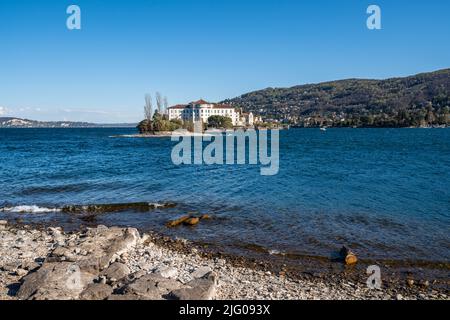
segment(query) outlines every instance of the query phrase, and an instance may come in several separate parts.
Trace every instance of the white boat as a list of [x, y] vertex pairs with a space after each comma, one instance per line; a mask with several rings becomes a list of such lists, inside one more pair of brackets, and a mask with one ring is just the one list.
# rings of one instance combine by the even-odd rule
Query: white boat
[[323, 127], [321, 127], [320, 130], [323, 131], [327, 131], [327, 128]]

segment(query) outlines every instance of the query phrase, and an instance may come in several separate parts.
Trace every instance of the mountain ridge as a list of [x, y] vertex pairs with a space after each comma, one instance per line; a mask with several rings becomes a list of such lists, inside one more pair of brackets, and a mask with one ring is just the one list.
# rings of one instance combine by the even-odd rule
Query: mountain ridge
[[377, 79], [365, 79], [353, 78], [308, 84], [298, 85], [290, 87], [268, 88], [250, 92], [234, 98], [221, 101], [241, 108], [247, 112], [251, 112], [261, 115], [269, 120], [286, 122], [303, 126], [329, 125], [334, 126], [415, 126], [433, 124], [448, 124], [448, 119], [450, 103], [450, 69], [442, 69], [437, 71], [422, 73], [406, 77], [395, 77], [381, 80]]

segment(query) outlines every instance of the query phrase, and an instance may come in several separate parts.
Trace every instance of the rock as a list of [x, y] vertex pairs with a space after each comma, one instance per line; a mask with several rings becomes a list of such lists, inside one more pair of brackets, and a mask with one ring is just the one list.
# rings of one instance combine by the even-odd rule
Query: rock
[[62, 231], [62, 229], [58, 227], [59, 228], [50, 227], [47, 229], [49, 234], [54, 236], [59, 235], [61, 235]]
[[415, 283], [413, 279], [407, 279], [407, 283], [409, 287], [412, 287], [414, 284]]
[[34, 261], [30, 261], [32, 262], [22, 263], [21, 268], [22, 268], [28, 271], [32, 271], [40, 267], [41, 265], [38, 263]]
[[59, 262], [55, 263], [44, 263], [41, 268], [25, 277], [23, 282], [18, 291], [17, 296], [19, 299], [52, 300], [61, 300], [78, 299], [81, 292], [92, 282], [95, 277], [93, 274], [81, 271], [78, 265], [70, 262]]
[[176, 279], [177, 275], [178, 275], [178, 271], [176, 268], [170, 267], [164, 267], [166, 266], [155, 269], [155, 273], [156, 273], [160, 275], [164, 278], [167, 278]]
[[200, 218], [202, 220], [207, 220], [211, 219], [211, 216], [207, 214], [203, 214]]
[[180, 225], [186, 221], [187, 220], [191, 218], [190, 216], [184, 216], [180, 218], [172, 221], [170, 221], [167, 223], [167, 227], [175, 227]]
[[136, 280], [130, 284], [126, 285], [121, 291], [126, 295], [134, 295], [139, 296], [146, 299], [153, 300], [161, 300], [166, 296], [172, 291], [183, 287], [182, 283], [178, 281], [171, 279], [167, 279], [162, 277], [158, 274], [147, 274]]
[[357, 255], [351, 254], [350, 254], [345, 257], [345, 261], [346, 265], [351, 265], [356, 264], [358, 260], [356, 256]]
[[200, 221], [200, 219], [196, 217], [192, 217], [188, 219], [183, 222], [183, 224], [191, 226], [197, 225]]
[[11, 273], [15, 273], [16, 271], [20, 266], [21, 265], [20, 262], [16, 261], [14, 262], [7, 263], [2, 266], [1, 267], [2, 270]]
[[343, 246], [340, 251], [339, 253], [346, 265], [351, 265], [356, 264], [358, 260], [356, 256], [351, 250], [344, 246]]
[[106, 268], [121, 255], [129, 250], [137, 244], [140, 238], [137, 229], [131, 228], [126, 229], [114, 228], [100, 229], [90, 230], [91, 236], [79, 245], [81, 252], [86, 251], [88, 255], [77, 258], [77, 262], [82, 270], [94, 274], [105, 269]]
[[396, 299], [399, 300], [403, 300], [403, 296], [401, 294], [397, 294]]
[[113, 289], [111, 286], [104, 284], [100, 283], [96, 283], [94, 284], [90, 284], [80, 295], [80, 299], [83, 300], [104, 300], [108, 297], [113, 293]]
[[145, 300], [145, 297], [140, 296], [131, 294], [127, 294], [121, 295], [118, 294], [114, 294], [107, 297], [107, 300], [118, 301], [138, 300]]
[[17, 276], [22, 277], [23, 277], [29, 273], [25, 270], [20, 268], [16, 270], [15, 273]]
[[170, 293], [171, 297], [177, 300], [210, 300], [214, 298], [216, 293], [217, 281], [216, 276], [212, 271], [201, 278], [190, 281], [185, 288], [174, 290]]
[[202, 278], [203, 277], [207, 274], [211, 272], [213, 270], [210, 267], [206, 266], [202, 266], [198, 268], [193, 272], [192, 271], [191, 275], [194, 279], [198, 278]]
[[124, 264], [119, 262], [116, 262], [112, 264], [99, 275], [104, 276], [108, 279], [113, 280], [111, 279], [119, 280], [125, 277], [131, 272], [129, 268]]

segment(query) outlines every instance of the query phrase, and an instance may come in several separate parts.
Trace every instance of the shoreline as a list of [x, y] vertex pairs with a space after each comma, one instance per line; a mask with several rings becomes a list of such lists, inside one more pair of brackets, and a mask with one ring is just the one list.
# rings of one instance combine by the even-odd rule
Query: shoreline
[[[263, 261], [219, 253], [213, 253], [183, 239], [174, 239], [153, 233], [139, 234], [136, 229], [99, 226], [66, 233], [59, 228], [40, 228], [29, 225], [11, 225], [4, 221], [0, 225], [0, 300], [9, 299], [86, 299], [90, 300], [105, 299], [158, 299], [187, 298], [186, 294], [197, 294], [207, 287], [208, 296], [199, 296], [206, 299], [350, 299], [448, 299], [448, 288], [434, 288], [433, 284], [416, 283], [409, 286], [407, 282], [383, 280], [382, 290], [370, 290], [365, 283], [368, 276], [364, 274], [354, 277], [362, 265], [357, 268], [344, 268], [343, 272], [299, 273], [291, 272], [288, 267], [280, 268]], [[49, 265], [58, 266], [69, 262], [79, 264], [83, 273], [86, 269], [88, 279], [83, 287], [71, 291], [61, 286], [61, 274], [55, 275], [55, 279], [45, 279], [49, 283], [58, 280], [49, 291], [41, 290], [28, 296], [23, 292], [31, 292], [22, 288], [37, 286], [37, 275]], [[167, 279], [157, 281], [169, 282], [163, 294], [152, 289], [152, 294], [142, 292], [143, 280], [148, 286], [149, 279]], [[120, 278], [126, 278], [133, 274], [134, 280], [115, 279], [104, 275], [105, 269], [126, 269]], [[92, 261], [103, 261], [108, 256], [105, 266], [93, 268]], [[108, 247], [105, 238], [109, 238], [113, 244]], [[96, 244], [94, 248], [89, 247], [88, 242]], [[101, 247], [103, 251], [97, 251]]]

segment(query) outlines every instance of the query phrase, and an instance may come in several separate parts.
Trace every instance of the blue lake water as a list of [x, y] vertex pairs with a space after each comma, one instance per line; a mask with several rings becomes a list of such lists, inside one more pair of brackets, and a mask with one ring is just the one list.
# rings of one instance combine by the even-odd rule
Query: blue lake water
[[[103, 129], [0, 129], [0, 208], [9, 208], [23, 205], [56, 208], [66, 205], [139, 202], [174, 202], [178, 204], [176, 208], [146, 212], [131, 212], [110, 213], [99, 216], [97, 223], [134, 226], [144, 230], [154, 230], [170, 235], [229, 246], [259, 245], [270, 250], [317, 256], [327, 256], [344, 244], [350, 245], [361, 257], [437, 261], [450, 262], [450, 129], [329, 129], [326, 133], [316, 129], [294, 129], [280, 132], [280, 174], [273, 176], [260, 176], [260, 166], [246, 165], [192, 165], [174, 166], [170, 158], [173, 143], [168, 139], [114, 138], [110, 136], [136, 133], [136, 129]], [[33, 221], [58, 221], [75, 224], [82, 223], [72, 216], [59, 212], [40, 212], [28, 213], [0, 212], [0, 218], [21, 218]], [[215, 219], [203, 222], [194, 228], [167, 229], [164, 225], [167, 221], [191, 211], [211, 214]]]

